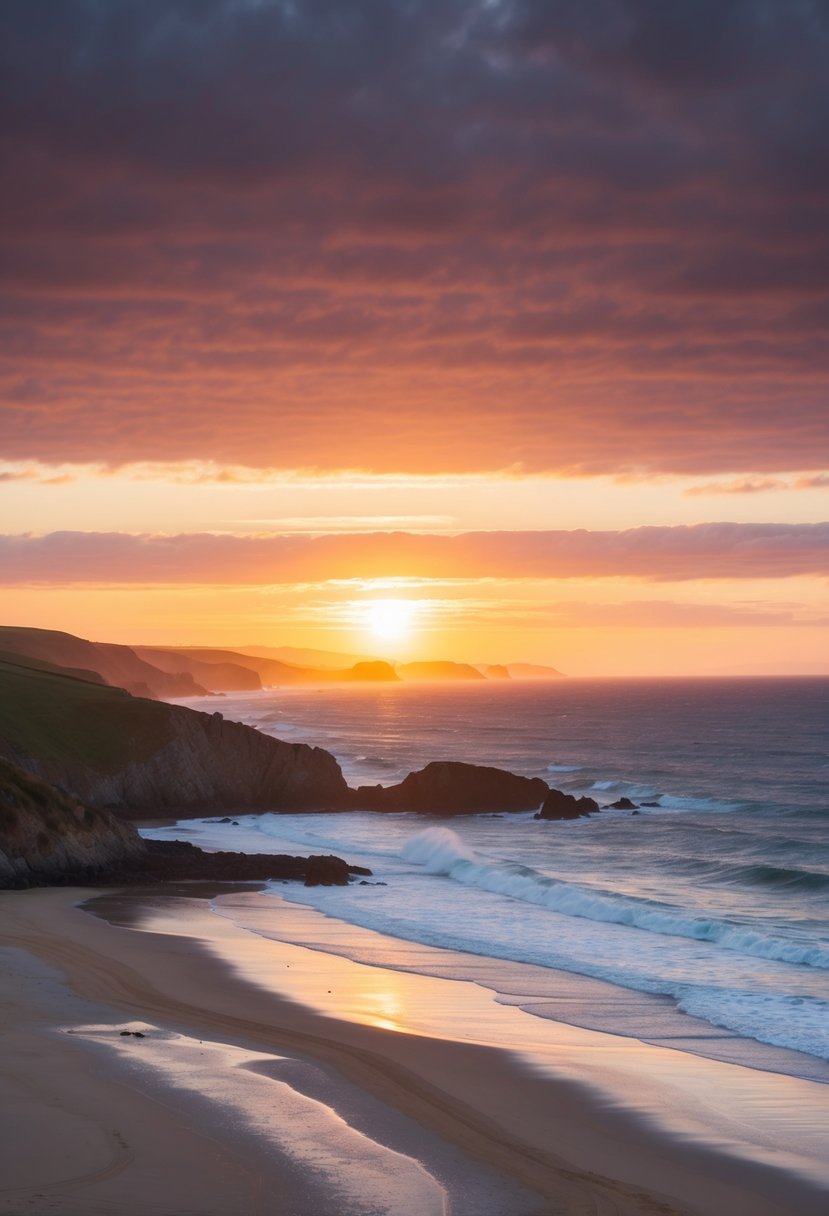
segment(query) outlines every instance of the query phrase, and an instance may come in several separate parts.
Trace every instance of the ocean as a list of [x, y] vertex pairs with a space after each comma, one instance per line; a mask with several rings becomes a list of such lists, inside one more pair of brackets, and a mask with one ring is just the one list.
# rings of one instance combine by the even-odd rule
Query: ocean
[[[391, 784], [433, 759], [451, 759], [502, 767], [607, 805], [624, 795], [640, 806], [638, 812], [608, 810], [575, 822], [541, 822], [529, 814], [492, 814], [440, 819], [411, 814], [241, 814], [237, 826], [192, 820], [146, 834], [185, 838], [201, 845], [258, 852], [333, 852], [373, 869], [372, 885], [310, 889], [274, 883], [273, 894], [392, 938], [383, 965], [394, 965], [396, 942], [441, 947], [476, 957], [478, 979], [482, 960], [530, 964], [554, 974], [564, 971], [663, 999], [714, 1030], [829, 1061], [829, 679], [567, 680], [548, 682], [302, 688], [227, 695], [220, 703], [222, 713], [281, 738], [324, 746], [337, 757], [350, 784]], [[648, 1007], [632, 1005], [624, 1032], [647, 1037]], [[243, 912], [219, 900], [216, 911], [241, 918]], [[529, 1012], [545, 1013], [543, 984]], [[213, 711], [218, 703], [212, 698], [186, 702]], [[503, 1001], [516, 997], [494, 980]]]

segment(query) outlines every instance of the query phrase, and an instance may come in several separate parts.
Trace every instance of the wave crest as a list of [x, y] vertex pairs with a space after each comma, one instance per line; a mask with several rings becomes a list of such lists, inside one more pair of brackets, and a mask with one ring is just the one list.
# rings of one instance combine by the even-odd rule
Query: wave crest
[[829, 970], [829, 949], [766, 933], [751, 927], [713, 918], [694, 916], [658, 903], [616, 893], [577, 885], [543, 875], [531, 868], [513, 863], [484, 861], [467, 848], [455, 832], [445, 827], [430, 827], [411, 838], [401, 851], [405, 860], [423, 866], [427, 873], [446, 877], [465, 885], [544, 907], [558, 914], [626, 926], [665, 936], [676, 936], [709, 943], [740, 953], [769, 960]]

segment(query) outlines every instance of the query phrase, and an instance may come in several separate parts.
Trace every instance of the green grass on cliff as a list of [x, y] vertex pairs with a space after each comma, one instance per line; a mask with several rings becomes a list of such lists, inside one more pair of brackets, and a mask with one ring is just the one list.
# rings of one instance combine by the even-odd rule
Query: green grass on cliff
[[132, 697], [119, 689], [93, 683], [53, 670], [39, 670], [23, 665], [28, 661], [13, 662], [3, 658], [0, 662], [0, 741], [5, 740], [11, 748], [44, 760], [77, 761], [103, 773], [115, 772], [129, 761], [147, 759], [174, 736], [171, 707], [163, 703]]

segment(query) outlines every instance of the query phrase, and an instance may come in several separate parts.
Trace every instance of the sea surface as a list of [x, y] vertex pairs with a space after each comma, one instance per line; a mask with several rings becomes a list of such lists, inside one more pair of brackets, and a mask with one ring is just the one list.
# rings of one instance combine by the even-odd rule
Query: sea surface
[[537, 822], [531, 814], [480, 815], [438, 819], [411, 814], [317, 814], [238, 816], [238, 826], [196, 820], [146, 834], [184, 837], [202, 845], [251, 851], [334, 852], [373, 869], [375, 885], [313, 890], [278, 884], [273, 892], [337, 918], [400, 939], [595, 977], [637, 992], [660, 995], [706, 1023], [758, 1041], [829, 1060], [829, 679], [603, 680], [273, 690], [186, 702], [253, 725], [282, 739], [318, 744], [334, 753], [351, 785], [395, 782], [433, 759], [452, 759], [506, 768], [606, 805], [624, 795], [640, 805], [638, 812], [608, 810], [574, 822]]

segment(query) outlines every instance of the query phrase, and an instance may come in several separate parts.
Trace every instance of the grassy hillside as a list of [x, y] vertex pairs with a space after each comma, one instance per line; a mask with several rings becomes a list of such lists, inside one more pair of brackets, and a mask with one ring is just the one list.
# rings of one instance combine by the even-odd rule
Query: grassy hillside
[[0, 626], [0, 650], [72, 671], [83, 670], [97, 672], [109, 685], [125, 688], [138, 696], [184, 696], [205, 693], [205, 689], [197, 684], [189, 674], [171, 675], [145, 662], [129, 647], [107, 643], [95, 643], [64, 632], [14, 626]]
[[5, 662], [32, 670], [41, 671], [63, 676], [70, 676], [74, 678], [100, 685], [106, 685], [106, 681], [97, 671], [80, 668], [67, 668], [54, 663], [9, 651], [0, 649], [0, 662]]
[[[126, 759], [145, 759], [171, 739], [173, 734], [169, 707], [160, 703], [132, 697], [120, 689], [94, 683], [52, 670], [39, 670], [4, 658], [0, 663], [0, 748], [49, 760], [79, 761], [103, 772], [115, 771]], [[11, 748], [3, 748], [4, 740]]]

